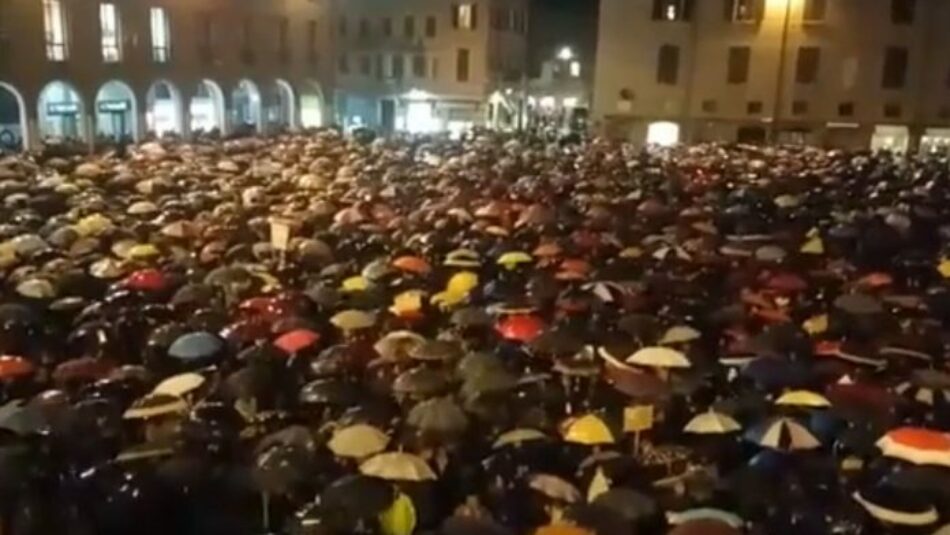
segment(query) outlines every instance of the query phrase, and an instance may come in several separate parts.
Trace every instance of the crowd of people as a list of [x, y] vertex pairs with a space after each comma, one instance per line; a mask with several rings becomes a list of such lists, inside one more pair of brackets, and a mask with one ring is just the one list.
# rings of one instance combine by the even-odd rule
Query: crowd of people
[[946, 160], [798, 148], [704, 145], [650, 151], [598, 140], [564, 143], [480, 133], [459, 140], [350, 137], [328, 130], [309, 134], [200, 143], [146, 143], [117, 156], [9, 155], [0, 159], [0, 529], [8, 534], [255, 534], [510, 535], [950, 534], [950, 330], [950, 179]]

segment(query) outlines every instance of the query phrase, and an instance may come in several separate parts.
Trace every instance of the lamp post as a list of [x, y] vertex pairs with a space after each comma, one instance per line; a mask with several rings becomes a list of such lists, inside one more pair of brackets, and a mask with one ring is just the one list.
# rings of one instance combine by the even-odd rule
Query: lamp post
[[784, 0], [784, 14], [781, 38], [778, 69], [774, 95], [772, 119], [770, 133], [770, 141], [775, 144], [778, 141], [780, 117], [784, 98], [786, 63], [787, 65], [787, 53], [791, 19], [792, 6], [793, 0]]

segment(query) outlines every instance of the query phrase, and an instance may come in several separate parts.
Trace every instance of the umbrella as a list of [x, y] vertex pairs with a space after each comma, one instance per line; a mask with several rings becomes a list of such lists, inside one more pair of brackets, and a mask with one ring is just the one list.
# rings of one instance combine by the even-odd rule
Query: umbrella
[[941, 432], [922, 428], [905, 427], [891, 430], [876, 443], [884, 455], [920, 465], [936, 465], [950, 467], [950, 435]]
[[188, 409], [187, 403], [179, 397], [170, 394], [156, 393], [152, 393], [147, 395], [133, 403], [123, 414], [123, 419], [134, 420], [144, 420], [162, 416], [166, 416], [175, 414], [184, 415]]
[[910, 526], [926, 526], [938, 522], [939, 516], [933, 505], [920, 496], [905, 490], [898, 490], [891, 486], [879, 484], [868, 489], [863, 489], [852, 494], [853, 499], [865, 509], [872, 517], [886, 523], [891, 524]]
[[452, 267], [471, 268], [476, 268], [480, 266], [481, 262], [478, 253], [474, 251], [465, 249], [458, 249], [447, 254], [443, 263], [444, 265]]
[[672, 327], [666, 331], [662, 337], [657, 343], [662, 346], [667, 345], [679, 344], [691, 342], [697, 340], [701, 337], [701, 333], [697, 330], [689, 326], [682, 325]]
[[18, 356], [4, 355], [0, 357], [0, 380], [9, 380], [28, 376], [34, 373], [35, 367], [29, 360]]
[[437, 479], [436, 475], [429, 466], [422, 458], [412, 454], [403, 452], [379, 453], [360, 464], [360, 472], [365, 475], [392, 481], [398, 481], [417, 482]]
[[385, 360], [399, 360], [408, 358], [413, 349], [423, 344], [427, 340], [422, 336], [414, 332], [403, 330], [389, 332], [373, 345], [375, 351]]
[[709, 411], [694, 416], [686, 425], [682, 431], [694, 434], [725, 434], [740, 431], [742, 427], [737, 421], [727, 414], [720, 413], [710, 409]]
[[731, 525], [721, 520], [708, 518], [701, 518], [703, 519], [689, 520], [675, 525], [674, 529], [670, 530], [667, 535], [741, 535], [740, 527]]
[[526, 443], [548, 440], [548, 436], [544, 433], [535, 429], [527, 428], [520, 428], [505, 432], [498, 436], [493, 443], [492, 448], [497, 449], [509, 446], [519, 447]]
[[345, 331], [350, 331], [370, 328], [375, 325], [376, 319], [373, 313], [352, 309], [340, 312], [334, 315], [330, 320], [333, 325]]
[[38, 405], [32, 403], [28, 404], [24, 404], [21, 400], [13, 400], [0, 407], [0, 429], [6, 430], [21, 436], [27, 435], [39, 432], [48, 425], [41, 409]]
[[468, 418], [459, 406], [450, 398], [432, 398], [416, 404], [410, 411], [407, 417], [407, 423], [421, 431], [446, 435], [451, 434], [458, 434], [464, 431], [468, 425]]
[[209, 332], [200, 331], [187, 334], [180, 337], [172, 343], [168, 350], [169, 356], [182, 361], [189, 361], [209, 358], [215, 355], [224, 348], [224, 343], [220, 338]]
[[918, 369], [911, 372], [910, 380], [899, 384], [896, 388], [896, 392], [908, 399], [933, 407], [937, 403], [945, 403], [950, 402], [950, 374], [938, 370], [928, 369]]
[[538, 528], [534, 533], [534, 535], [597, 535], [594, 531], [570, 524], [564, 523], [558, 523]]
[[457, 327], [462, 328], [489, 327], [492, 323], [492, 318], [490, 314], [482, 308], [471, 307], [467, 307], [452, 312], [451, 323]]
[[615, 487], [602, 493], [595, 498], [592, 504], [602, 506], [619, 514], [630, 522], [635, 522], [654, 515], [657, 511], [657, 504], [651, 497], [631, 489], [620, 487]]
[[859, 316], [879, 314], [885, 310], [877, 299], [864, 294], [847, 294], [837, 298], [834, 302], [835, 308], [852, 315]]
[[508, 340], [524, 343], [529, 343], [541, 335], [545, 327], [543, 321], [538, 317], [531, 315], [511, 315], [500, 321], [496, 327], [497, 332], [504, 338]]
[[165, 289], [167, 282], [165, 275], [160, 271], [153, 269], [143, 269], [132, 273], [125, 278], [122, 283], [126, 287], [136, 290], [147, 291], [161, 291]]
[[418, 275], [423, 276], [427, 275], [431, 270], [429, 263], [421, 257], [408, 255], [399, 257], [393, 260], [392, 265], [397, 269]]
[[392, 388], [395, 393], [425, 396], [436, 395], [447, 390], [450, 385], [450, 380], [444, 372], [424, 367], [418, 367], [404, 372], [397, 377], [392, 384]]
[[587, 414], [577, 418], [568, 419], [564, 424], [562, 428], [564, 441], [585, 445], [591, 445], [614, 444], [616, 441], [614, 434], [605, 422], [599, 416], [592, 414]]
[[776, 405], [783, 406], [806, 407], [811, 408], [823, 408], [831, 406], [831, 402], [825, 397], [817, 393], [805, 390], [793, 390], [782, 394], [775, 402]]
[[200, 388], [206, 381], [202, 375], [194, 373], [184, 373], [169, 377], [155, 386], [152, 392], [155, 394], [166, 394], [174, 396], [182, 397]]
[[331, 483], [320, 495], [321, 504], [331, 510], [341, 510], [353, 518], [372, 518], [390, 506], [395, 497], [395, 488], [385, 480], [360, 474], [354, 474], [345, 476]]
[[293, 354], [312, 346], [316, 344], [320, 339], [320, 334], [309, 329], [296, 329], [287, 332], [278, 337], [274, 342], [274, 345], [288, 354]]
[[373, 426], [365, 424], [356, 424], [345, 427], [339, 428], [333, 434], [327, 445], [330, 450], [339, 457], [362, 459], [378, 453], [384, 450], [388, 444], [390, 439], [384, 432]]
[[649, 367], [662, 368], [690, 368], [692, 365], [688, 358], [680, 352], [669, 348], [659, 346], [642, 348], [626, 359], [626, 363]]
[[514, 535], [514, 532], [498, 524], [489, 518], [485, 518], [470, 516], [460, 516], [457, 514], [446, 519], [441, 525], [438, 535]]
[[422, 343], [417, 345], [410, 351], [409, 356], [414, 360], [435, 362], [459, 360], [463, 354], [462, 348], [457, 344], [453, 342], [441, 340], [427, 340]]
[[16, 292], [21, 296], [33, 299], [50, 299], [56, 296], [56, 290], [52, 284], [47, 280], [39, 278], [31, 278], [19, 283], [16, 287]]
[[679, 525], [691, 523], [695, 523], [699, 521], [708, 521], [718, 523], [733, 528], [741, 528], [744, 524], [743, 520], [737, 515], [733, 513], [719, 509], [709, 508], [697, 508], [679, 512], [668, 512], [666, 516], [669, 523], [673, 525]]
[[807, 428], [795, 421], [788, 418], [776, 418], [749, 430], [745, 436], [746, 440], [771, 449], [782, 451], [808, 450], [817, 448], [822, 445]]
[[360, 398], [360, 392], [352, 383], [336, 379], [318, 379], [304, 385], [301, 389], [299, 394], [299, 398], [302, 403], [317, 405], [325, 404], [343, 407], [349, 406], [355, 404]]
[[496, 263], [510, 270], [514, 269], [520, 265], [533, 263], [533, 258], [525, 252], [519, 251], [514, 251], [510, 252], [507, 252], [498, 257]]
[[529, 488], [533, 489], [552, 499], [568, 503], [574, 503], [580, 501], [581, 494], [575, 486], [556, 475], [539, 473], [529, 476], [528, 481]]

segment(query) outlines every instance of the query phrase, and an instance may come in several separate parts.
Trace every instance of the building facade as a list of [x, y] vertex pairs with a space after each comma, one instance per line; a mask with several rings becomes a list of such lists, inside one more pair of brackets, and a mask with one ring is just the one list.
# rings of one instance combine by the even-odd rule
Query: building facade
[[601, 0], [594, 94], [593, 117], [600, 132], [616, 138], [664, 143], [708, 140], [758, 142], [769, 140], [840, 147], [943, 150], [950, 138], [950, 43], [950, 3], [943, 0]]
[[333, 85], [331, 0], [276, 0], [261, 3], [242, 0], [151, 0], [141, 3], [118, 0], [0, 0], [0, 144], [12, 147], [31, 146], [46, 138], [141, 140], [150, 134], [157, 135], [218, 131], [224, 134], [242, 129], [262, 131], [322, 125], [330, 116], [327, 88]]
[[441, 0], [407, 0], [384, 2], [376, 0], [337, 0], [336, 20], [335, 95], [337, 122], [347, 128], [366, 126], [389, 131], [430, 132], [448, 130], [455, 131], [478, 125], [505, 127], [517, 121], [519, 96], [523, 97], [527, 52], [528, 0], [471, 0], [460, 2]]

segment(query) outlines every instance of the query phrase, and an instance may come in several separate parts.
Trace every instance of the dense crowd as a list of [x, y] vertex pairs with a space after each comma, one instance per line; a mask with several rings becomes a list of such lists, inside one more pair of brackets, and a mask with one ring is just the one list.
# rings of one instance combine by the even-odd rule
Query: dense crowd
[[801, 148], [703, 145], [650, 151], [599, 141], [555, 142], [475, 133], [462, 140], [346, 137], [329, 130], [313, 134], [202, 143], [151, 143], [100, 156], [12, 155], [0, 159], [0, 527], [3, 534], [343, 534], [537, 535], [950, 534], [950, 465], [950, 283], [950, 179], [946, 160]]

